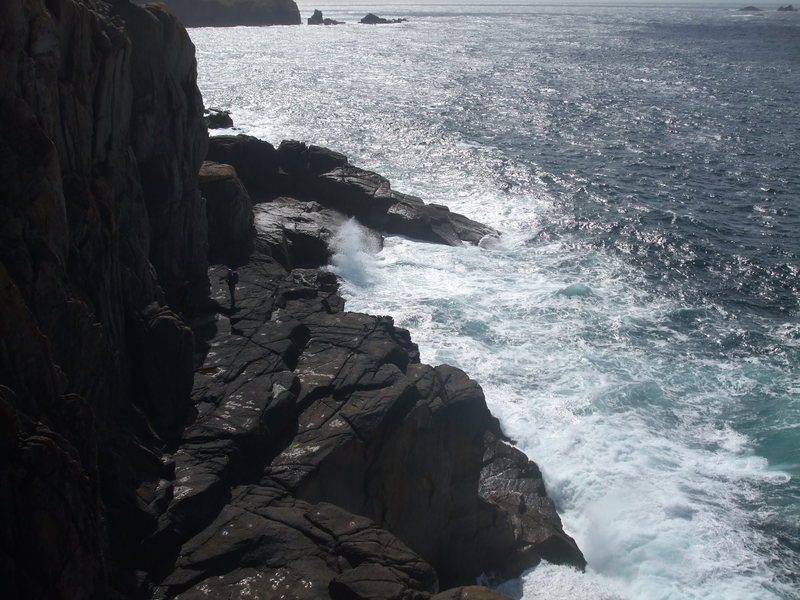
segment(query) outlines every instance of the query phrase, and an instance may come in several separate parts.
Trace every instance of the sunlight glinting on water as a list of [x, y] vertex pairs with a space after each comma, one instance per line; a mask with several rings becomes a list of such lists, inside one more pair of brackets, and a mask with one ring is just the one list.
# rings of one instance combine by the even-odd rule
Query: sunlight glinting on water
[[[528, 5], [469, 6], [468, 15], [451, 5], [381, 4], [386, 16], [409, 16], [404, 26], [376, 28], [351, 23], [365, 4], [319, 5], [327, 17], [352, 21], [339, 27], [199, 29], [191, 32], [198, 49], [200, 83], [207, 105], [231, 110], [238, 130], [271, 141], [294, 138], [344, 151], [353, 163], [388, 176], [395, 189], [442, 204], [502, 230], [504, 239], [496, 248], [449, 248], [390, 237], [381, 251], [354, 221], [347, 222], [335, 239], [332, 269], [341, 277], [348, 310], [392, 315], [399, 326], [410, 329], [425, 362], [456, 364], [480, 383], [507, 433], [540, 465], [563, 520], [590, 562], [587, 574], [545, 563], [502, 589], [517, 598], [762, 600], [797, 598], [798, 476], [800, 330], [792, 316], [798, 298], [796, 232], [800, 219], [792, 194], [800, 185], [786, 158], [798, 142], [770, 120], [769, 106], [786, 107], [792, 86], [776, 48], [796, 29], [758, 30], [728, 10]], [[737, 39], [755, 44], [739, 56]], [[764, 129], [760, 148], [752, 138]]]

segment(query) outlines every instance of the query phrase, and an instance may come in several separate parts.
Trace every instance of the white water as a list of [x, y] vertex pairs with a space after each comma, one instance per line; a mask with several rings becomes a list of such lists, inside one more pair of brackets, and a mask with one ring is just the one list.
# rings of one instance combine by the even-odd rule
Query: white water
[[[529, 598], [641, 598], [770, 598], [762, 585], [772, 578], [757, 549], [770, 543], [749, 529], [750, 515], [740, 503], [757, 498], [757, 483], [781, 483], [787, 476], [769, 469], [766, 461], [752, 454], [743, 436], [719, 424], [715, 413], [726, 409], [727, 393], [751, 384], [741, 378], [741, 366], [707, 363], [673, 355], [676, 334], [660, 323], [680, 304], [649, 296], [642, 277], [607, 257], [578, 253], [558, 243], [531, 248], [507, 238], [503, 249], [449, 248], [389, 237], [381, 254], [370, 254], [356, 229], [347, 230], [349, 254], [337, 254], [333, 268], [345, 281], [343, 290], [350, 310], [393, 315], [398, 325], [411, 328], [424, 362], [457, 364], [482, 384], [491, 408], [512, 438], [540, 465], [569, 533], [573, 535], [589, 561], [589, 576], [580, 576], [569, 568], [549, 565], [535, 570], [505, 591], [520, 590]], [[591, 296], [567, 296], [560, 292], [577, 282], [592, 289]]]
[[[512, 5], [498, 9], [472, 4], [467, 18], [451, 5], [398, 5], [374, 11], [386, 17], [411, 16], [412, 22], [398, 28], [246, 28], [192, 31], [200, 62], [200, 82], [207, 105], [230, 109], [240, 130], [277, 144], [282, 138], [301, 139], [347, 153], [355, 164], [389, 176], [394, 188], [445, 205], [503, 231], [503, 241], [495, 248], [448, 248], [391, 237], [380, 251], [354, 222], [345, 224], [336, 239], [333, 270], [341, 277], [348, 310], [392, 315], [399, 326], [409, 328], [425, 362], [455, 364], [479, 382], [507, 433], [539, 464], [566, 528], [583, 550], [590, 565], [586, 573], [544, 564], [502, 590], [524, 599], [750, 600], [799, 598], [798, 591], [776, 577], [796, 568], [767, 522], [798, 529], [785, 515], [796, 509], [787, 490], [798, 452], [787, 451], [785, 464], [769, 464], [743, 425], [768, 400], [787, 407], [800, 390], [796, 359], [723, 350], [727, 339], [747, 332], [746, 326], [720, 302], [695, 303], [678, 288], [665, 286], [623, 255], [585, 241], [610, 223], [591, 222], [579, 231], [571, 229], [573, 203], [615, 201], [591, 192], [592, 168], [581, 161], [614, 146], [604, 136], [621, 132], [627, 116], [600, 122], [593, 107], [608, 96], [585, 63], [585, 51], [608, 52], [609, 78], [626, 83], [615, 59], [637, 57], [640, 45], [649, 50], [650, 23], [692, 24], [697, 15], [717, 24], [717, 14]], [[373, 9], [362, 4], [302, 6], [303, 18], [319, 7], [327, 17], [350, 20]], [[671, 79], [681, 66], [667, 61], [652, 67], [651, 79], [662, 77], [667, 99], [683, 88]], [[796, 355], [800, 332], [796, 323], [784, 322], [768, 333]], [[679, 124], [697, 105], [677, 106], [668, 117]], [[669, 187], [681, 182], [664, 177], [666, 198], [681, 195]], [[568, 129], [572, 116], [588, 128]], [[641, 120], [653, 112], [642, 102]], [[790, 420], [783, 425], [789, 432], [798, 425]]]

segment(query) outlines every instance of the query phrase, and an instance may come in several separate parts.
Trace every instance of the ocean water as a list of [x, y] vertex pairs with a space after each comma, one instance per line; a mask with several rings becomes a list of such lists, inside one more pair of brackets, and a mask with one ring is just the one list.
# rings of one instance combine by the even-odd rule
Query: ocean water
[[[331, 147], [391, 179], [394, 189], [445, 205], [503, 231], [502, 241], [489, 248], [448, 248], [390, 236], [379, 253], [352, 221], [339, 232], [333, 269], [341, 276], [348, 309], [392, 316], [411, 331], [426, 363], [454, 363], [482, 384], [490, 407], [511, 437], [541, 466], [564, 523], [588, 557], [587, 573], [545, 563], [501, 588], [518, 599], [800, 599], [800, 45], [800, 13], [746, 14], [724, 5], [476, 3], [299, 2], [304, 20], [316, 8], [348, 25], [333, 27], [192, 29], [205, 105], [231, 110], [239, 131], [271, 141], [298, 139]], [[355, 22], [367, 12], [410, 19], [403, 25], [368, 27]]]

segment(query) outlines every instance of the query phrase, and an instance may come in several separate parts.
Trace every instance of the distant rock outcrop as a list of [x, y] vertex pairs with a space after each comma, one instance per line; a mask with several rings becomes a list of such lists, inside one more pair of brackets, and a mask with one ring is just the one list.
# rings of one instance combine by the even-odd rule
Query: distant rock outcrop
[[380, 17], [372, 13], [369, 13], [359, 21], [363, 24], [395, 24], [400, 23], [407, 22], [407, 19], [403, 18], [388, 19]]
[[344, 24], [344, 22], [338, 21], [331, 19], [327, 18], [323, 18], [323, 13], [319, 10], [315, 10], [311, 17], [307, 18], [307, 25], [337, 25]]
[[739, 11], [742, 12], [761, 12], [762, 9], [759, 8], [754, 6], [745, 6], [747, 7], [740, 8]]
[[[174, 12], [186, 27], [218, 27], [248, 25], [252, 26], [275, 25], [293, 25], [302, 23], [299, 10], [294, 0], [160, 0]], [[134, 0], [141, 4], [151, 0]]]
[[776, 10], [779, 12], [796, 12], [799, 10], [794, 8], [792, 4], [785, 6], [781, 6]]

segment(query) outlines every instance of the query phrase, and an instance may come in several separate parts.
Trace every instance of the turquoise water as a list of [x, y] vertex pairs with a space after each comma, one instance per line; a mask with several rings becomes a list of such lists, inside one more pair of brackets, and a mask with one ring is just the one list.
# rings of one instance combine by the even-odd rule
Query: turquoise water
[[[800, 258], [800, 172], [797, 167], [800, 81], [800, 17], [769, 11], [755, 17], [721, 6], [487, 4], [299, 4], [305, 19], [316, 7], [347, 26], [192, 29], [206, 105], [229, 109], [240, 130], [272, 141], [294, 137], [345, 152], [355, 164], [386, 174], [395, 189], [441, 203], [502, 230], [504, 239], [493, 248], [445, 248], [391, 237], [378, 253], [352, 222], [340, 231], [334, 270], [342, 277], [349, 309], [390, 315], [412, 332], [426, 362], [456, 364], [478, 380], [507, 432], [540, 464], [567, 528], [583, 549], [590, 565], [586, 574], [547, 564], [506, 585], [505, 591], [520, 598], [747, 599], [800, 598], [800, 324], [798, 317]], [[354, 24], [367, 12], [410, 19], [400, 26], [371, 27]]]

